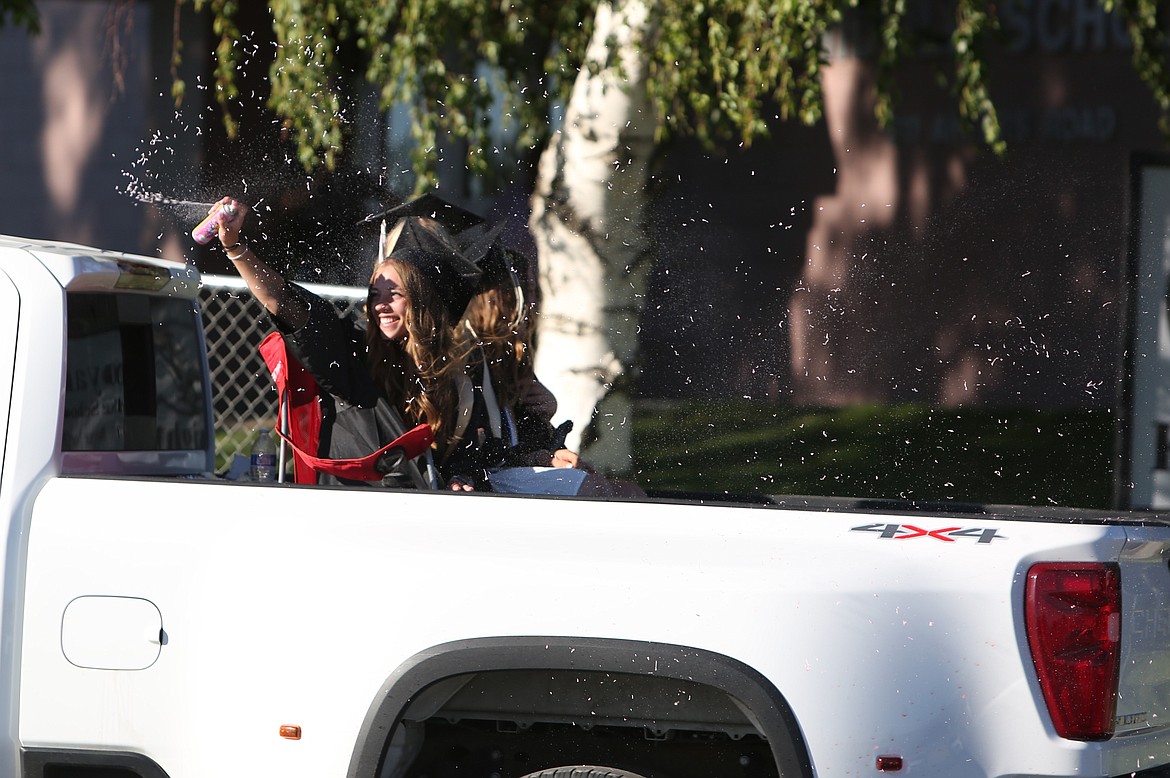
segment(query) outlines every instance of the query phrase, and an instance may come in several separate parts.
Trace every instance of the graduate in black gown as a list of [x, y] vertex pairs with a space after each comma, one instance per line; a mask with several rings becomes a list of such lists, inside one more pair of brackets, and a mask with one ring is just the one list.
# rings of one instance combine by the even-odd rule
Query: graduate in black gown
[[[262, 260], [240, 235], [248, 213], [247, 205], [225, 197], [219, 203], [232, 205], [235, 214], [221, 222], [218, 236], [226, 254], [286, 339], [290, 349], [322, 389], [319, 456], [340, 459], [363, 457], [382, 447], [420, 422], [430, 425], [435, 441], [430, 452], [416, 460], [388, 462], [381, 484], [394, 487], [445, 488], [462, 484], [447, 464], [462, 442], [459, 429], [466, 429], [471, 390], [463, 370], [469, 345], [456, 329], [481, 277], [480, 269], [438, 224], [414, 224], [412, 242], [402, 242], [385, 255], [381, 248], [371, 276], [367, 306], [368, 323], [363, 324], [350, 317], [339, 317], [332, 305], [302, 287], [288, 281]], [[349, 481], [322, 474], [318, 483], [369, 483]]]

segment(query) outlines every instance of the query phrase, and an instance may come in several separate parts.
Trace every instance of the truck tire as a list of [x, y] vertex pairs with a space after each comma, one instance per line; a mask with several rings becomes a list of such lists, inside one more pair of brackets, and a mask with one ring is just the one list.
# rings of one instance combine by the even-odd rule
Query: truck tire
[[521, 778], [644, 778], [637, 774], [622, 770], [598, 766], [576, 765], [551, 768], [527, 774]]

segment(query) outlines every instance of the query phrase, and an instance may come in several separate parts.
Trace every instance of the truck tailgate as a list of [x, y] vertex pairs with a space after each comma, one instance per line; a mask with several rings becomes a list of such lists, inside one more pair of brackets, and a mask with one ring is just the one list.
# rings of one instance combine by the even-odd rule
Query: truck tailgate
[[1170, 727], [1170, 566], [1170, 545], [1156, 538], [1165, 536], [1164, 528], [1130, 527], [1121, 560], [1122, 584], [1122, 621], [1121, 642], [1122, 652], [1115, 738]]

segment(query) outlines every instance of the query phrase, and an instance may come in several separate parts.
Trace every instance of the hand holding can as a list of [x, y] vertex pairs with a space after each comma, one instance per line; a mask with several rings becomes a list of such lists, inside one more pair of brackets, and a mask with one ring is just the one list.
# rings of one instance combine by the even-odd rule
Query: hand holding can
[[193, 229], [191, 234], [194, 240], [201, 244], [207, 244], [217, 236], [219, 226], [222, 221], [229, 220], [235, 215], [235, 208], [229, 203], [216, 203], [205, 218]]

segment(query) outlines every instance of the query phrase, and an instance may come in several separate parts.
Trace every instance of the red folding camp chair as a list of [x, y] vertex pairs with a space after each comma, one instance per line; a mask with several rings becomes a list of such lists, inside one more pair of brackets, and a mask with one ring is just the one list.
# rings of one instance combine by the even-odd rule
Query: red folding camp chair
[[259, 351], [271, 373], [279, 397], [280, 419], [278, 433], [281, 443], [278, 465], [278, 480], [284, 481], [287, 445], [293, 452], [294, 482], [300, 484], [316, 484], [319, 471], [341, 478], [363, 481], [379, 481], [383, 475], [375, 469], [377, 460], [396, 447], [402, 448], [406, 459], [410, 460], [424, 453], [433, 442], [433, 432], [429, 425], [421, 424], [370, 455], [355, 459], [327, 459], [314, 456], [319, 447], [321, 416], [319, 405], [319, 387], [311, 375], [289, 352], [282, 336], [274, 331], [260, 343]]

